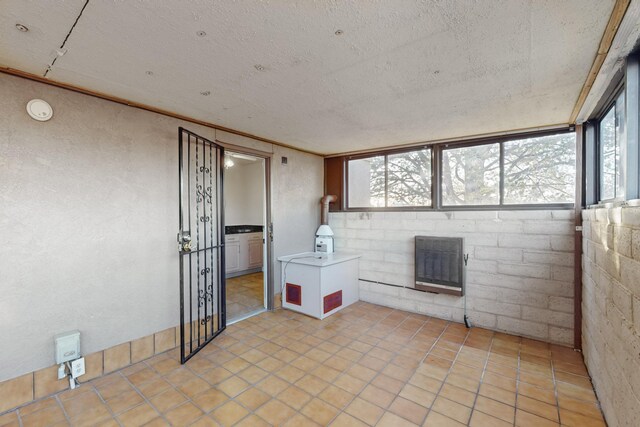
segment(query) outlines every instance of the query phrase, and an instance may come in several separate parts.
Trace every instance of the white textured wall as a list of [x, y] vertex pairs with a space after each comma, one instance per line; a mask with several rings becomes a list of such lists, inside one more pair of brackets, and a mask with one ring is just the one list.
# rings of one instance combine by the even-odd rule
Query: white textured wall
[[263, 161], [256, 161], [255, 163], [245, 164], [238, 164], [225, 170], [224, 180], [225, 190], [225, 221], [226, 225], [264, 225], [264, 194], [265, 178]]
[[574, 251], [573, 212], [569, 210], [537, 210], [528, 211], [387, 212], [361, 213], [330, 213], [330, 224], [335, 233], [337, 248], [363, 253], [360, 263], [360, 279], [398, 285], [397, 287], [361, 281], [360, 298], [366, 301], [461, 322], [463, 317], [463, 299], [455, 296], [427, 293], [407, 288], [414, 288], [414, 235], [465, 237], [465, 252], [470, 255], [466, 274], [466, 286], [468, 313], [474, 325], [568, 345], [573, 344], [573, 269]]
[[583, 319], [582, 332], [584, 357], [609, 427], [637, 426], [640, 419], [640, 207], [635, 207], [590, 209], [583, 211]]
[[[272, 212], [274, 228], [274, 260], [273, 264], [275, 293], [281, 293], [280, 267], [277, 257], [284, 255], [310, 251], [314, 250], [315, 233], [320, 223], [320, 200], [323, 194], [324, 180], [324, 162], [322, 158], [275, 145], [272, 169]], [[283, 156], [288, 157], [288, 162], [285, 166], [280, 162]]]
[[[178, 224], [177, 128], [181, 125], [205, 137], [227, 139], [236, 144], [271, 151], [288, 153], [290, 165], [283, 168], [274, 163], [273, 190], [276, 254], [312, 247], [311, 243], [301, 244], [300, 236], [312, 234], [317, 224], [317, 211], [314, 201], [322, 192], [322, 159], [318, 157], [227, 134], [151, 113], [0, 73], [0, 226], [0, 321], [0, 381], [54, 364], [53, 335], [73, 329], [82, 331], [82, 352], [90, 353], [176, 325], [178, 321], [178, 255], [175, 240]], [[25, 104], [34, 97], [49, 101], [55, 110], [52, 121], [41, 123], [30, 119], [25, 112]]]

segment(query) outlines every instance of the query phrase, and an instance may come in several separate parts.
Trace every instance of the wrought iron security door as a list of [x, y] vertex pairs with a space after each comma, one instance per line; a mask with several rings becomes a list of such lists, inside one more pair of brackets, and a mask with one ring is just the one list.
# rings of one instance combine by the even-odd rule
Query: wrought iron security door
[[224, 238], [223, 197], [223, 148], [215, 143], [180, 127], [179, 133], [179, 228], [178, 239], [180, 259], [180, 341], [181, 361], [183, 364], [216, 337], [226, 326]]

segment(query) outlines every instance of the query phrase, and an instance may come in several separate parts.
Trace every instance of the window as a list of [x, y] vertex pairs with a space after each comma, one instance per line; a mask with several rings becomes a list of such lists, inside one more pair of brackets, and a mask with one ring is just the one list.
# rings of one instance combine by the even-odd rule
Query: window
[[385, 193], [384, 189], [385, 183], [385, 163], [384, 156], [373, 157], [349, 161], [348, 177], [349, 199], [349, 207], [385, 207]]
[[565, 133], [561, 134], [515, 140], [504, 142], [504, 204], [522, 204], [573, 203], [575, 195], [575, 173], [576, 149], [575, 133]]
[[427, 149], [422, 150], [388, 155], [388, 188], [387, 186], [388, 201], [387, 206], [391, 207], [402, 206], [431, 206], [431, 150]]
[[431, 181], [432, 177], [431, 164], [431, 149], [422, 149], [420, 150], [410, 151], [350, 160], [348, 162], [348, 206], [352, 208], [391, 207], [408, 207], [431, 206]]
[[[576, 138], [573, 130], [492, 140], [475, 143], [444, 143], [413, 150], [393, 151], [373, 154], [368, 157], [356, 157], [347, 159], [347, 208], [354, 209], [382, 208], [391, 209], [429, 208], [442, 209], [486, 208], [490, 209], [538, 206], [543, 207], [573, 207], [576, 181]], [[437, 190], [439, 197], [435, 198], [432, 193]]]
[[621, 151], [626, 141], [625, 134], [625, 94], [623, 90], [618, 96], [613, 104], [599, 122], [598, 129], [598, 135], [600, 151], [600, 200], [609, 200], [624, 196], [622, 157]]
[[467, 147], [443, 150], [442, 173], [442, 205], [497, 205], [499, 201], [500, 173], [500, 149], [499, 144], [487, 144]]

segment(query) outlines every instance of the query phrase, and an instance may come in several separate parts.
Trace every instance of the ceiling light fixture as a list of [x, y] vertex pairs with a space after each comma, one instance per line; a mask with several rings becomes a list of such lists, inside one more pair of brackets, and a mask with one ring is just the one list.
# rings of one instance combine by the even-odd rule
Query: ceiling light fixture
[[203, 96], [208, 96], [212, 93], [209, 91], [203, 91], [199, 93]]
[[265, 71], [265, 67], [263, 65], [257, 64], [253, 66], [255, 67], [254, 68], [259, 71]]
[[241, 159], [253, 162], [257, 160], [257, 158], [251, 156], [238, 153], [229, 153], [229, 156], [239, 159]]
[[29, 28], [22, 24], [17, 23], [15, 26], [19, 31], [24, 32], [28, 32], [29, 30]]
[[53, 110], [50, 104], [45, 101], [41, 99], [32, 99], [27, 104], [26, 109], [30, 117], [38, 121], [47, 121], [51, 119], [53, 115]]
[[196, 35], [200, 37], [204, 37], [208, 34], [204, 31], [201, 30], [196, 32]]
[[225, 158], [224, 163], [224, 168], [227, 169], [228, 169], [234, 166], [235, 163], [229, 158]]
[[342, 35], [343, 34], [343, 30], [339, 29], [335, 31], [335, 35], [338, 36]]

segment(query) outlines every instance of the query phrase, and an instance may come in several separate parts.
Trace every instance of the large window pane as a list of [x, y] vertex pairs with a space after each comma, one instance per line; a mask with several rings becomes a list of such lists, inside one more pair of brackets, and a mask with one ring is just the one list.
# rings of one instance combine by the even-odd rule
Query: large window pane
[[614, 104], [601, 120], [599, 124], [600, 166], [600, 200], [607, 200], [619, 197], [624, 196], [624, 183], [623, 179], [624, 174], [623, 165], [623, 161], [624, 157], [622, 151], [626, 143], [626, 136], [625, 125], [626, 121], [625, 112], [625, 92], [623, 91], [618, 97]]
[[409, 206], [431, 206], [431, 152], [428, 148], [422, 150], [388, 155], [388, 207]]
[[615, 198], [617, 160], [618, 154], [616, 141], [615, 116], [615, 107], [612, 107], [600, 122], [599, 129], [599, 135], [601, 154], [601, 199], [605, 200]]
[[615, 174], [615, 193], [616, 197], [620, 197], [624, 196], [624, 160], [623, 151], [626, 147], [626, 117], [625, 94], [623, 90], [615, 101], [615, 109], [616, 113], [615, 122], [616, 151], [615, 160], [616, 167]]
[[575, 191], [575, 133], [566, 133], [504, 142], [504, 204], [513, 204], [573, 203]]
[[442, 153], [442, 205], [495, 205], [499, 203], [500, 157], [499, 143], [451, 149], [444, 149]]
[[348, 161], [348, 207], [385, 207], [385, 165], [384, 156], [378, 156], [369, 158]]

